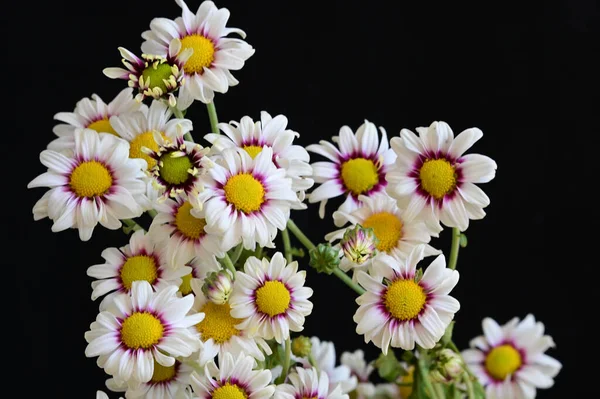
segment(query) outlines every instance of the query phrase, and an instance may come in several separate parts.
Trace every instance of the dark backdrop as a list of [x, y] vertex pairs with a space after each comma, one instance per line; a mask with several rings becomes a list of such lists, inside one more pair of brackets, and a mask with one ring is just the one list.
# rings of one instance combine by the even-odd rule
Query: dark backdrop
[[[565, 364], [552, 390], [539, 391], [539, 398], [580, 397], [590, 385], [574, 383], [577, 333], [559, 310], [564, 304], [560, 279], [549, 271], [545, 258], [545, 211], [536, 194], [545, 191], [546, 130], [536, 116], [541, 97], [539, 78], [543, 73], [538, 62], [546, 57], [541, 31], [551, 24], [547, 13], [519, 8], [449, 4], [441, 7], [421, 2], [349, 1], [339, 2], [221, 1], [217, 5], [231, 9], [230, 26], [244, 29], [256, 51], [243, 70], [233, 73], [242, 82], [214, 100], [221, 121], [238, 120], [245, 114], [257, 119], [261, 110], [289, 117], [289, 127], [299, 132], [302, 146], [336, 135], [343, 124], [355, 129], [366, 119], [386, 128], [391, 137], [402, 129], [428, 125], [435, 120], [447, 121], [456, 133], [475, 125], [485, 133], [471, 151], [488, 155], [499, 163], [496, 179], [482, 187], [492, 200], [484, 220], [472, 222], [467, 232], [470, 245], [460, 253], [458, 268], [462, 276], [453, 293], [463, 306], [456, 316], [455, 339], [462, 349], [473, 336], [481, 334], [481, 319], [487, 315], [502, 323], [530, 312], [546, 324], [546, 331], [555, 338], [557, 348], [547, 352]], [[15, 127], [4, 139], [27, 137], [14, 151], [9, 174], [18, 169], [18, 180], [14, 181], [19, 200], [8, 201], [10, 229], [5, 230], [6, 268], [12, 270], [18, 291], [7, 307], [18, 310], [16, 325], [6, 328], [19, 343], [7, 343], [20, 363], [17, 374], [27, 384], [44, 383], [40, 388], [54, 396], [91, 398], [97, 389], [104, 389], [105, 374], [92, 359], [84, 357], [84, 335], [97, 313], [98, 302], [92, 302], [87, 267], [101, 262], [100, 251], [109, 246], [120, 247], [128, 242], [123, 232], [97, 228], [90, 242], [81, 242], [75, 230], [53, 234], [48, 219], [34, 223], [31, 209], [45, 189], [26, 190], [25, 185], [44, 170], [37, 157], [53, 137], [54, 113], [72, 110], [78, 100], [95, 92], [108, 102], [126, 83], [106, 78], [101, 69], [121, 64], [117, 46], [123, 46], [139, 54], [140, 36], [154, 17], [176, 18], [181, 11], [174, 1], [144, 2], [106, 0], [100, 3], [55, 1], [8, 12], [2, 16], [16, 55], [4, 60], [4, 80], [21, 85], [8, 98], [14, 110]], [[354, 331], [355, 293], [333, 276], [319, 275], [308, 269], [307, 285], [314, 287], [314, 311], [306, 320], [304, 333], [336, 342], [338, 352], [363, 348], [370, 359], [375, 357], [378, 349], [365, 343]], [[334, 227], [330, 219], [318, 220], [316, 204], [303, 213], [295, 212], [291, 215], [315, 242]], [[197, 140], [210, 129], [204, 106], [195, 102], [189, 113]], [[449, 254], [449, 230], [432, 243]], [[596, 27], [588, 23], [577, 32], [587, 41]], [[591, 21], [598, 17], [591, 5], [585, 14]], [[555, 39], [560, 45], [562, 36], [553, 25]], [[195, 11], [200, 0], [190, 0], [189, 7]], [[20, 19], [18, 31], [9, 27]], [[548, 66], [560, 75], [560, 66]], [[39, 388], [21, 384], [21, 389]]]

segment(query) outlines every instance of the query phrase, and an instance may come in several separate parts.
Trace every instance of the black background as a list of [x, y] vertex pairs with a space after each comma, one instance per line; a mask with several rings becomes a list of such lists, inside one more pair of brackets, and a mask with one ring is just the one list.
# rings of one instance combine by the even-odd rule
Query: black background
[[[463, 306], [456, 315], [455, 342], [463, 349], [471, 338], [481, 333], [481, 319], [488, 315], [501, 323], [531, 313], [546, 324], [546, 332], [554, 337], [558, 347], [548, 352], [564, 364], [552, 390], [538, 390], [539, 398], [585, 397], [592, 385], [578, 382], [575, 360], [582, 348], [574, 348], [583, 335], [562, 308], [568, 296], [560, 276], [550, 270], [547, 258], [545, 202], [536, 194], [547, 193], [545, 182], [549, 130], [542, 123], [541, 113], [557, 112], [550, 117], [568, 122], [569, 99], [558, 99], [553, 110], [543, 108], [546, 85], [553, 84], [554, 93], [577, 96], [566, 79], [580, 80], [577, 70], [548, 55], [549, 47], [560, 47], [575, 56], [578, 49], [565, 45], [570, 35], [598, 49], [593, 34], [597, 34], [598, 13], [592, 2], [553, 11], [494, 5], [434, 5], [423, 2], [346, 1], [342, 2], [219, 1], [216, 5], [232, 11], [228, 26], [243, 28], [256, 51], [241, 71], [233, 72], [241, 84], [214, 98], [220, 121], [238, 120], [246, 114], [258, 120], [260, 110], [288, 116], [290, 128], [300, 132], [303, 146], [336, 135], [343, 124], [355, 129], [366, 119], [386, 128], [389, 136], [398, 135], [400, 129], [427, 126], [434, 120], [447, 121], [456, 133], [476, 125], [485, 135], [470, 151], [488, 155], [498, 162], [497, 178], [482, 187], [492, 200], [485, 219], [472, 222], [467, 232], [470, 245], [460, 253], [458, 268], [462, 276], [453, 294]], [[31, 209], [45, 189], [26, 190], [26, 183], [45, 171], [37, 156], [53, 138], [54, 113], [73, 110], [77, 101], [96, 92], [108, 103], [126, 83], [104, 77], [102, 68], [120, 65], [119, 45], [140, 54], [141, 35], [153, 17], [177, 18], [181, 11], [174, 1], [144, 2], [106, 0], [100, 3], [54, 1], [38, 5], [22, 2], [1, 16], [11, 56], [3, 61], [3, 79], [15, 87], [7, 97], [12, 109], [13, 131], [5, 131], [5, 143], [18, 138], [20, 144], [12, 146], [9, 174], [8, 226], [3, 233], [6, 269], [12, 272], [17, 291], [4, 306], [17, 312], [15, 325], [2, 323], [11, 338], [7, 344], [19, 366], [15, 374], [27, 391], [39, 383], [50, 396], [89, 398], [104, 387], [105, 373], [84, 355], [84, 335], [97, 313], [98, 302], [92, 302], [88, 267], [101, 261], [100, 253], [105, 247], [126, 245], [126, 235], [98, 227], [89, 242], [81, 242], [75, 230], [53, 234], [49, 219], [33, 222]], [[306, 320], [304, 334], [335, 342], [338, 352], [363, 348], [371, 360], [378, 352], [354, 332], [355, 293], [333, 276], [320, 275], [308, 269], [307, 285], [314, 287], [314, 311]], [[319, 221], [316, 203], [303, 212], [291, 215], [315, 242], [334, 227], [330, 219]], [[187, 116], [193, 120], [196, 140], [209, 131], [209, 121], [203, 105], [195, 102]], [[431, 244], [449, 253], [449, 229]], [[192, 0], [188, 5], [194, 12], [200, 2]]]

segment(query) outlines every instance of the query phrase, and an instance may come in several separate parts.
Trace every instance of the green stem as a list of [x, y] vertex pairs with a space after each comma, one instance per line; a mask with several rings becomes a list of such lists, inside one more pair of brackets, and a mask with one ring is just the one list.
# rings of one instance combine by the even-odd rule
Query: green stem
[[364, 294], [366, 291], [351, 279], [345, 272], [338, 268], [337, 268], [333, 270], [333, 274], [334, 274], [339, 278], [347, 285], [360, 295]]
[[279, 378], [279, 382], [277, 383], [283, 383], [285, 380], [287, 376], [289, 370], [291, 358], [291, 339], [289, 336], [286, 340], [285, 345], [285, 355], [283, 361], [281, 374]]
[[152, 209], [151, 209], [146, 212], [153, 218], [159, 213], [156, 210]]
[[[171, 107], [171, 109], [176, 118], [182, 119], [185, 117], [184, 116], [181, 110], [176, 107]], [[184, 139], [191, 142], [194, 142], [194, 140], [190, 132], [188, 132], [184, 134]]]
[[235, 249], [232, 255], [232, 259], [231, 260], [234, 265], [236, 264], [239, 259], [244, 248], [242, 243], [240, 243]]
[[461, 232], [458, 228], [454, 227], [452, 230], [452, 236], [451, 249], [449, 258], [448, 267], [453, 270], [456, 269], [457, 262], [459, 250]]
[[311, 351], [311, 353], [308, 354], [308, 359], [310, 364], [316, 369], [318, 375], [319, 373], [320, 375], [320, 371], [318, 365], [318, 364], [315, 359]]
[[226, 255], [222, 258], [223, 264], [224, 262], [225, 267], [231, 271], [233, 275], [235, 278], [236, 270], [233, 263], [231, 259], [227, 253], [224, 254]]
[[292, 262], [293, 259], [292, 256], [290, 238], [289, 233], [287, 229], [283, 229], [281, 233], [282, 235], [282, 239], [284, 248], [284, 252], [286, 260], [288, 264]]
[[124, 232], [128, 233], [132, 231], [143, 230], [144, 230], [144, 228], [132, 219], [123, 219], [122, 218], [121, 223], [127, 226], [123, 229], [129, 229]]
[[212, 132], [218, 134], [220, 133], [218, 126], [218, 119], [215, 106], [214, 103], [214, 99], [213, 101], [207, 104], [206, 104], [210, 121], [211, 127]]
[[440, 398], [445, 398], [444, 390], [443, 389], [442, 385], [438, 383], [434, 383], [433, 385], [434, 391], [435, 389], [436, 395]]
[[463, 375], [463, 379], [465, 383], [467, 388], [468, 398], [470, 399], [474, 399], [476, 398], [473, 385], [471, 379], [470, 375], [468, 373], [464, 373]]
[[426, 367], [422, 358], [420, 358], [417, 363], [418, 371], [420, 375], [422, 382], [425, 386], [425, 388], [428, 392], [432, 399], [438, 399], [438, 396], [436, 390], [434, 389], [430, 379], [429, 380], [428, 373]]

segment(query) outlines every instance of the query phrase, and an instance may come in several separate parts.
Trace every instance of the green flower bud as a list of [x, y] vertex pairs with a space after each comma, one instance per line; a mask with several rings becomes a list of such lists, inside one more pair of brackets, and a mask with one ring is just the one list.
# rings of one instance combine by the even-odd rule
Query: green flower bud
[[340, 260], [340, 250], [332, 247], [330, 244], [323, 244], [321, 243], [315, 248], [310, 251], [310, 259], [309, 264], [319, 272], [322, 273], [330, 274], [339, 266]]
[[214, 303], [220, 305], [226, 303], [233, 288], [233, 276], [229, 270], [221, 270], [217, 272], [211, 272], [205, 279], [202, 287], [202, 291], [209, 300]]
[[351, 261], [359, 265], [364, 263], [376, 254], [377, 250], [377, 245], [379, 241], [375, 235], [373, 228], [365, 228], [358, 224], [353, 227], [346, 230], [340, 243], [345, 256]]
[[296, 356], [301, 357], [308, 357], [311, 352], [312, 346], [312, 342], [311, 344], [310, 338], [303, 336], [299, 336], [299, 337], [292, 339], [291, 346], [292, 353]]

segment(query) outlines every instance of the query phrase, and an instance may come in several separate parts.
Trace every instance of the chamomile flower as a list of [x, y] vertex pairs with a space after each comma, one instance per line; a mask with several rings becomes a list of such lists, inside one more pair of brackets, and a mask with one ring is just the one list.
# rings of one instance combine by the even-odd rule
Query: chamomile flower
[[225, 251], [242, 242], [244, 248], [254, 250], [257, 244], [262, 247], [274, 247], [273, 241], [278, 231], [286, 228], [292, 204], [298, 201], [297, 195], [291, 188], [291, 179], [287, 177], [284, 169], [277, 168], [272, 160], [273, 149], [266, 147], [253, 159], [247, 152], [238, 148], [224, 150], [220, 156], [202, 179], [204, 190], [199, 194], [198, 199], [205, 211], [207, 226], [207, 231], [223, 234], [222, 242]]
[[191, 384], [195, 397], [202, 399], [268, 399], [273, 395], [275, 388], [271, 383], [271, 372], [268, 370], [254, 370], [255, 359], [242, 353], [235, 357], [229, 353], [225, 353], [218, 366], [212, 361], [205, 365], [202, 374], [194, 372], [191, 377]]
[[245, 34], [241, 29], [225, 27], [230, 14], [228, 9], [224, 8], [218, 9], [212, 1], [203, 1], [194, 15], [183, 0], [175, 0], [182, 9], [182, 16], [172, 20], [165, 18], [156, 18], [151, 21], [149, 30], [142, 33], [143, 42], [141, 48], [144, 53], [157, 55], [165, 57], [169, 54], [180, 55], [189, 49], [193, 50], [192, 54], [183, 65], [185, 84], [180, 88], [178, 98], [178, 107], [185, 110], [195, 99], [205, 103], [213, 102], [214, 92], [226, 93], [229, 87], [239, 83], [233, 76], [229, 70], [240, 70], [248, 58], [253, 55], [255, 50], [243, 40], [235, 38], [227, 38], [228, 34], [235, 33], [245, 39]]
[[98, 279], [92, 282], [92, 301], [108, 293], [100, 304], [100, 310], [106, 310], [106, 306], [117, 293], [129, 292], [134, 281], [146, 280], [155, 291], [164, 286], [174, 284], [178, 286], [182, 283], [182, 277], [192, 272], [192, 268], [188, 266], [183, 266], [175, 269], [167, 267], [166, 261], [161, 248], [153, 243], [148, 234], [143, 230], [138, 230], [131, 235], [129, 244], [118, 249], [113, 247], [105, 249], [101, 255], [105, 263], [92, 266], [87, 269], [88, 276]]
[[302, 331], [305, 317], [311, 313], [313, 305], [308, 299], [313, 293], [312, 289], [304, 286], [306, 274], [304, 270], [298, 271], [298, 263], [294, 261], [287, 265], [282, 253], [277, 251], [272, 257], [270, 261], [264, 258], [262, 260], [252, 256], [247, 259], [244, 265], [244, 271], [236, 271], [234, 288], [229, 300], [231, 308], [230, 316], [244, 320], [235, 327], [247, 331], [250, 336], [256, 335], [268, 340], [273, 338], [280, 344], [290, 336], [290, 331], [298, 332]]
[[164, 247], [164, 252], [167, 262], [172, 268], [176, 268], [196, 259], [198, 263], [198, 277], [203, 278], [203, 274], [220, 269], [214, 257], [224, 257], [224, 252], [221, 245], [221, 237], [205, 230], [206, 220], [204, 216], [204, 211], [197, 211], [198, 218], [191, 213], [192, 203], [181, 198], [169, 199], [154, 206], [158, 213], [153, 219], [149, 229], [149, 233], [156, 244]]
[[50, 188], [35, 205], [33, 209], [34, 219], [38, 220], [47, 217], [53, 221], [52, 232], [58, 232], [70, 228], [78, 228], [81, 241], [89, 240], [97, 223], [114, 231], [122, 226], [120, 219], [138, 218], [143, 212], [142, 203], [146, 203], [144, 176], [145, 161], [140, 159], [130, 159], [128, 142], [108, 134], [99, 134], [89, 129], [78, 129], [74, 134], [74, 147], [71, 156], [51, 150], [44, 150], [40, 155], [40, 162], [49, 169], [30, 182], [27, 187], [46, 187]]
[[552, 387], [554, 383], [553, 379], [562, 368], [561, 362], [545, 354], [546, 350], [555, 346], [553, 339], [549, 336], [544, 334], [544, 325], [529, 314], [522, 321], [517, 318], [513, 319], [501, 326], [491, 318], [485, 318], [482, 323], [484, 335], [474, 338], [470, 343], [471, 349], [463, 351], [462, 355], [470, 370], [476, 375], [486, 391], [486, 397], [502, 399], [516, 398], [531, 399], [536, 397], [536, 389], [544, 389]]
[[273, 399], [301, 399], [305, 398], [326, 399], [349, 399], [348, 394], [342, 393], [340, 385], [337, 385], [331, 390], [328, 375], [323, 371], [318, 371], [314, 367], [307, 369], [295, 367], [293, 372], [288, 375], [290, 384], [285, 383], [277, 386]]
[[386, 354], [390, 346], [407, 350], [413, 350], [416, 343], [426, 349], [432, 348], [442, 337], [447, 327], [460, 307], [459, 302], [448, 294], [458, 281], [459, 275], [457, 271], [446, 268], [444, 254], [439, 255], [426, 269], [421, 279], [416, 279], [416, 264], [424, 258], [424, 244], [415, 247], [406, 259], [380, 252], [374, 260], [371, 275], [362, 271], [358, 272], [358, 281], [367, 291], [357, 298], [356, 302], [360, 305], [354, 316], [354, 320], [357, 324], [356, 333], [364, 334], [366, 343], [371, 341]]
[[122, 63], [127, 69], [116, 67], [106, 68], [102, 71], [108, 78], [128, 80], [128, 86], [139, 90], [135, 97], [138, 102], [142, 102], [147, 97], [165, 100], [171, 106], [176, 107], [176, 99], [174, 93], [184, 84], [183, 75], [183, 67], [185, 63], [193, 53], [192, 48], [178, 53], [176, 42], [173, 46], [169, 46], [169, 53], [165, 56], [147, 54], [143, 54], [139, 57], [123, 47], [119, 47], [118, 49], [122, 57]]
[[197, 281], [193, 281], [192, 286], [195, 295], [194, 310], [205, 314], [204, 319], [196, 325], [202, 344], [198, 360], [199, 364], [203, 365], [212, 360], [218, 355], [218, 359], [222, 359], [227, 352], [236, 357], [241, 353], [251, 356], [258, 360], [262, 361], [266, 360], [264, 354], [270, 355], [272, 352], [265, 340], [259, 337], [252, 337], [248, 336], [247, 332], [236, 327], [243, 321], [236, 318], [231, 315], [231, 305], [227, 302], [220, 304], [216, 304], [208, 299], [201, 290], [202, 286]]
[[107, 373], [122, 381], [148, 382], [153, 378], [155, 361], [165, 367], [174, 366], [176, 356], [187, 357], [199, 349], [200, 343], [198, 334], [193, 327], [205, 317], [203, 313], [188, 314], [193, 304], [194, 297], [190, 295], [181, 298], [176, 295], [177, 287], [173, 285], [167, 286], [155, 292], [147, 281], [134, 281], [130, 293], [123, 293], [114, 297], [107, 310], [99, 313], [96, 319], [85, 334], [85, 338], [88, 343], [85, 352], [87, 357], [99, 356], [97, 363]]
[[310, 158], [308, 152], [301, 146], [292, 144], [294, 139], [300, 137], [298, 133], [287, 128], [288, 119], [283, 115], [277, 115], [273, 119], [269, 113], [262, 111], [260, 121], [254, 122], [249, 116], [244, 116], [239, 122], [232, 121], [218, 125], [225, 135], [212, 133], [206, 135], [205, 139], [213, 145], [211, 150], [218, 152], [230, 148], [240, 148], [244, 150], [254, 159], [262, 150], [264, 146], [272, 148], [273, 154], [273, 161], [277, 167], [285, 169], [286, 175], [292, 179], [292, 190], [298, 194], [299, 202], [295, 204], [294, 209], [305, 209], [306, 205], [301, 202], [305, 197], [305, 191], [311, 188], [314, 182], [310, 177], [312, 173], [312, 169], [309, 163]]
[[[380, 128], [382, 137], [379, 141], [377, 130], [374, 124], [365, 120], [355, 133], [347, 126], [343, 126], [340, 130], [339, 136], [334, 136], [332, 140], [338, 147], [322, 139], [319, 144], [308, 145], [307, 150], [325, 157], [333, 162], [317, 162], [312, 164], [314, 181], [322, 184], [311, 192], [308, 197], [310, 203], [320, 202], [319, 216], [323, 219], [327, 200], [346, 194], [346, 200], [338, 209], [349, 214], [361, 205], [360, 195], [370, 196], [384, 189], [386, 185], [385, 175], [389, 167], [394, 162], [396, 154], [389, 148], [385, 129]], [[337, 227], [341, 227], [345, 223], [334, 214], [334, 222]]]
[[358, 349], [353, 352], [343, 352], [340, 359], [340, 363], [350, 369], [351, 374], [357, 379], [356, 392], [358, 398], [368, 398], [375, 395], [375, 385], [370, 380], [370, 375], [375, 369], [371, 362], [367, 363], [364, 357], [364, 350]]
[[60, 152], [65, 151], [71, 151], [75, 142], [74, 138], [75, 130], [83, 128], [91, 129], [98, 133], [108, 133], [118, 136], [118, 134], [110, 123], [111, 116], [126, 114], [147, 108], [147, 106], [136, 101], [133, 97], [132, 88], [125, 88], [111, 101], [107, 105], [97, 94], [92, 94], [91, 98], [84, 98], [77, 102], [73, 112], [59, 112], [53, 118], [62, 122], [53, 128], [53, 132], [59, 137], [48, 144], [48, 149]]
[[449, 227], [455, 227], [462, 231], [468, 228], [469, 220], [482, 219], [485, 215], [484, 209], [490, 202], [489, 197], [474, 183], [486, 183], [494, 178], [497, 165], [490, 157], [477, 154], [463, 154], [484, 135], [479, 128], [467, 129], [455, 137], [449, 125], [442, 121], [434, 122], [428, 127], [417, 128], [418, 136], [409, 130], [403, 129], [398, 137], [391, 139], [391, 146], [397, 157], [395, 163], [386, 176], [389, 183], [387, 188], [388, 194], [397, 199], [400, 207], [405, 208], [404, 217], [408, 220], [420, 216], [432, 227], [441, 230], [440, 222]]

